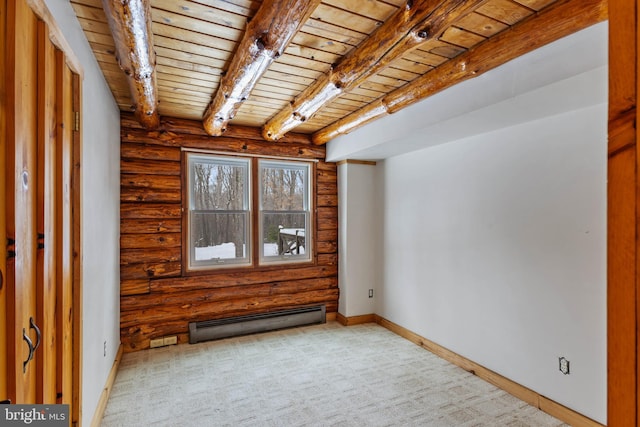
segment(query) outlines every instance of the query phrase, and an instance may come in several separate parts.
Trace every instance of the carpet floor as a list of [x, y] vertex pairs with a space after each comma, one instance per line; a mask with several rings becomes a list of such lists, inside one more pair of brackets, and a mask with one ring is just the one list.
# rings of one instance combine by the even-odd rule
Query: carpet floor
[[376, 324], [368, 324], [345, 327], [335, 321], [325, 324], [189, 345], [172, 346], [124, 354], [102, 422], [102, 427], [121, 426], [366, 426], [422, 426], [454, 427], [470, 426], [548, 427], [567, 426], [560, 421]]

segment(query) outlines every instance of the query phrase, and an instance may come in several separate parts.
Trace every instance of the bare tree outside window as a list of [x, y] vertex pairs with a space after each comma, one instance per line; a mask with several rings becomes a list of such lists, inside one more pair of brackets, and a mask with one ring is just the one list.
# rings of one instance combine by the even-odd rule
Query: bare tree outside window
[[308, 258], [307, 245], [310, 236], [308, 232], [309, 216], [309, 164], [268, 161], [260, 161], [260, 168], [261, 204], [260, 208], [262, 247], [262, 258], [266, 260], [273, 256], [279, 259], [285, 257], [301, 257]]
[[248, 180], [249, 162], [245, 160], [233, 160], [201, 156], [189, 156], [190, 181], [190, 234], [193, 259], [196, 263], [202, 261], [241, 260], [247, 258], [248, 243], [247, 236], [249, 215], [248, 202]]
[[[188, 181], [187, 205], [188, 209], [187, 233], [188, 239], [188, 268], [196, 270], [234, 266], [249, 266], [254, 264], [252, 257], [252, 246], [259, 255], [258, 266], [282, 262], [302, 262], [311, 260], [311, 210], [310, 185], [311, 163], [268, 159], [246, 158], [195, 153], [187, 153]], [[251, 183], [257, 184], [256, 195], [251, 197]], [[252, 170], [257, 171], [257, 177], [251, 179]], [[259, 204], [252, 209], [253, 197]], [[252, 229], [252, 224], [257, 224], [256, 233]]]

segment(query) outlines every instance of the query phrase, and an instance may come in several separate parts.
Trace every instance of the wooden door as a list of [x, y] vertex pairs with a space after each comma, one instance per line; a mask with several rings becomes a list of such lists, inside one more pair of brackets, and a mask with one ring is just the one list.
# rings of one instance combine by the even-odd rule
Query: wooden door
[[0, 177], [0, 241], [8, 243], [0, 245], [0, 320], [0, 400], [10, 399], [12, 403], [62, 403], [70, 405], [72, 420], [79, 421], [80, 371], [80, 338], [79, 231], [79, 145], [77, 112], [79, 107], [80, 79], [70, 67], [68, 58], [51, 39], [51, 27], [39, 17], [47, 13], [42, 3], [31, 0], [0, 0], [0, 63], [3, 74], [0, 79], [0, 131], [2, 136], [0, 148], [0, 164], [3, 172]]
[[6, 231], [8, 240], [6, 274], [7, 297], [8, 377], [9, 395], [14, 403], [36, 403], [36, 374], [33, 356], [40, 339], [36, 319], [36, 211], [37, 171], [36, 167], [37, 111], [37, 18], [24, 1], [8, 1], [7, 21], [6, 108], [7, 113], [6, 188]]

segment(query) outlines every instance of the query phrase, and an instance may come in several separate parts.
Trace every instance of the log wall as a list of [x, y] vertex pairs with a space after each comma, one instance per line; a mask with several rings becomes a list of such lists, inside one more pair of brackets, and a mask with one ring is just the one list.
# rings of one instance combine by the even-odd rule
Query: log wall
[[[325, 304], [328, 313], [337, 312], [338, 297], [337, 260], [338, 252], [337, 169], [335, 164], [324, 162], [325, 148], [311, 144], [307, 135], [292, 135], [277, 143], [263, 141], [258, 129], [231, 127], [225, 137], [208, 137], [199, 122], [174, 119], [163, 119], [159, 128], [153, 131], [144, 130], [131, 115], [123, 115], [121, 121], [121, 339], [126, 352], [149, 348], [150, 340], [160, 337], [178, 335], [178, 342], [188, 342], [188, 322], [268, 312], [302, 305]], [[249, 154], [317, 159], [315, 182], [315, 254], [313, 263], [272, 267], [255, 267], [251, 269], [219, 270], [196, 275], [183, 275], [181, 147]]]

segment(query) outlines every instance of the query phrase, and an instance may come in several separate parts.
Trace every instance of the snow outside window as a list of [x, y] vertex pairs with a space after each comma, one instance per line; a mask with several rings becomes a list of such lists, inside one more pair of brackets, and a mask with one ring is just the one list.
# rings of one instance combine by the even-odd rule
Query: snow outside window
[[310, 165], [307, 163], [260, 160], [259, 165], [260, 204], [259, 213], [260, 253], [260, 260], [262, 264], [274, 262], [306, 261], [310, 260], [311, 236], [310, 219]]
[[[234, 157], [197, 153], [187, 153], [188, 180], [187, 206], [188, 210], [187, 232], [188, 240], [188, 270], [203, 270], [217, 268], [251, 266], [257, 257], [258, 265], [269, 265], [277, 263], [306, 262], [312, 260], [311, 169], [311, 163], [307, 162]], [[257, 194], [252, 194], [252, 182], [256, 187]]]
[[189, 154], [187, 158], [189, 174], [188, 211], [189, 269], [202, 269], [216, 267], [251, 265], [250, 226], [251, 222], [250, 199], [250, 160], [203, 155]]

